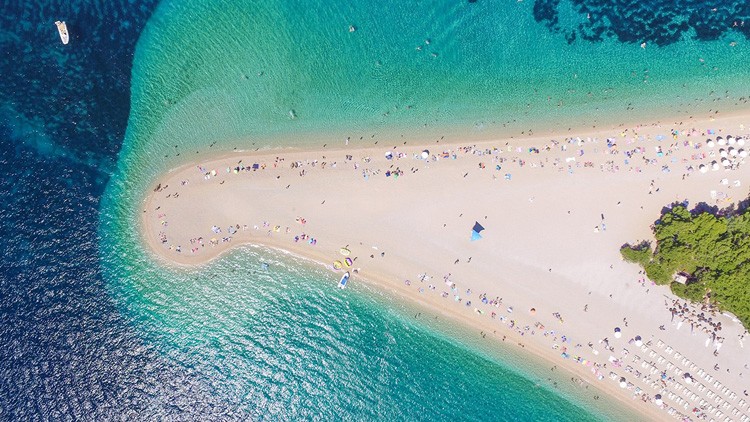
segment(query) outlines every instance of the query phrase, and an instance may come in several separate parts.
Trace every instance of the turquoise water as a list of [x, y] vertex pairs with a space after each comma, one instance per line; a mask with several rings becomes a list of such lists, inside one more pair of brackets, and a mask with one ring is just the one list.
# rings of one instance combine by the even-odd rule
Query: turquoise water
[[[750, 54], [744, 39], [730, 47], [732, 33], [710, 42], [685, 39], [662, 47], [613, 40], [572, 42], [534, 20], [531, 3], [464, 2], [316, 1], [215, 2], [195, 0], [162, 2], [139, 39], [133, 64], [131, 116], [118, 164], [102, 204], [101, 255], [109, 289], [121, 309], [150, 345], [200, 385], [200, 396], [211, 397], [212, 413], [225, 406], [227, 416], [276, 419], [331, 418], [348, 413], [354, 418], [540, 420], [630, 419], [620, 409], [589, 403], [582, 393], [554, 389], [538, 365], [524, 365], [508, 351], [489, 351], [445, 327], [413, 322], [411, 310], [363, 287], [333, 293], [329, 274], [292, 259], [249, 248], [201, 268], [188, 270], [165, 269], [144, 252], [137, 234], [141, 198], [158, 173], [207, 151], [301, 146], [340, 145], [350, 136], [354, 145], [401, 141], [508, 136], [671, 116], [705, 115], [718, 109], [723, 113], [746, 107], [740, 98], [748, 94], [750, 70], [740, 65]], [[559, 18], [570, 25], [582, 17], [569, 10]], [[273, 260], [271, 272], [259, 271], [260, 260]], [[182, 410], [195, 412], [188, 390]]]

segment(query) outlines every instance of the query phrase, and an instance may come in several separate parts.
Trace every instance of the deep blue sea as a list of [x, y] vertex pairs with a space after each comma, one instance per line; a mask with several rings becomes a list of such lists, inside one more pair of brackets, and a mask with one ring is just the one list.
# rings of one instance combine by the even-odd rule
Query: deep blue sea
[[[305, 420], [309, 419], [482, 420], [628, 420], [627, 413], [589, 402], [583, 393], [554, 387], [539, 363], [525, 361], [507, 350], [487, 350], [451, 328], [413, 321], [413, 310], [362, 286], [333, 296], [321, 269], [276, 252], [246, 248], [202, 268], [180, 272], [161, 267], [142, 251], [132, 226], [137, 220], [139, 199], [152, 177], [184, 159], [180, 152], [311, 145], [328, 139], [454, 136], [522, 136], [531, 131], [639, 120], [646, 117], [745, 110], [750, 90], [750, 68], [739, 65], [749, 59], [750, 7], [744, 2], [645, 2], [588, 0], [359, 2], [328, 1], [77, 1], [4, 1], [0, 6], [0, 232], [3, 242], [0, 279], [0, 420]], [[63, 47], [53, 21], [66, 20], [72, 39]], [[259, 262], [271, 262], [272, 272], [260, 271]]]

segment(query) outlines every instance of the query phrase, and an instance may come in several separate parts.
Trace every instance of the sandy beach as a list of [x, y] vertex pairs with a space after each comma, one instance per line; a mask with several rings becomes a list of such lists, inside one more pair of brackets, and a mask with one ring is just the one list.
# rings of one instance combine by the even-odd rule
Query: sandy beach
[[[328, 148], [317, 150], [235, 151], [205, 157], [164, 173], [144, 195], [141, 228], [145, 245], [169, 266], [200, 266], [236, 246], [251, 243], [286, 250], [330, 267], [331, 295], [344, 271], [352, 272], [349, 289], [367, 282], [423, 307], [426, 315], [440, 315], [466, 325], [489, 340], [512, 343], [548, 361], [550, 367], [570, 372], [572, 382], [620, 401], [651, 420], [750, 420], [750, 353], [744, 347], [748, 332], [729, 314], [716, 314], [713, 321], [722, 321], [721, 337], [714, 340], [690, 314], [701, 307], [689, 304], [675, 316], [670, 310], [678, 299], [664, 286], [653, 285], [635, 264], [623, 262], [618, 249], [625, 243], [651, 239], [650, 227], [664, 205], [687, 200], [690, 208], [701, 201], [722, 208], [748, 197], [750, 168], [738, 152], [744, 147], [735, 142], [731, 168], [721, 165], [721, 149], [728, 151], [729, 145], [709, 147], [707, 139], [750, 136], [750, 116], [734, 116], [720, 119], [622, 128], [595, 133], [447, 144], [437, 141], [418, 146], [398, 142], [363, 148], [350, 147], [345, 140], [330, 141]], [[472, 228], [481, 224], [480, 238], [472, 241]]]

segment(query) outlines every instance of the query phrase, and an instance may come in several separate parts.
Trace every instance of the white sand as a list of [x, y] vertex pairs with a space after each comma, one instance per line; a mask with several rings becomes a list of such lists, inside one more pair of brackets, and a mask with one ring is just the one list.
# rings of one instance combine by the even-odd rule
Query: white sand
[[[708, 417], [719, 421], [718, 411], [739, 421], [732, 409], [750, 414], [740, 402], [750, 385], [750, 355], [739, 338], [746, 330], [729, 316], [719, 316], [724, 340], [717, 358], [704, 333], [691, 334], [689, 322], [677, 328], [678, 317], [672, 323], [665, 303], [674, 299], [667, 286], [641, 285], [638, 266], [621, 261], [618, 248], [624, 243], [651, 238], [650, 227], [664, 206], [676, 200], [723, 206], [747, 198], [750, 166], [698, 173], [697, 165], [720, 159], [718, 149], [705, 146], [706, 137], [744, 135], [743, 116], [693, 124], [689, 127], [651, 127], [596, 134], [597, 141], [584, 139], [582, 146], [561, 137], [518, 141], [488, 141], [469, 145], [385, 146], [375, 149], [345, 149], [314, 151], [239, 152], [192, 163], [164, 175], [144, 199], [143, 233], [151, 250], [169, 263], [198, 265], [239, 244], [253, 243], [282, 248], [327, 264], [344, 260], [338, 249], [348, 245], [357, 271], [350, 280], [350, 288], [367, 281], [500, 339], [523, 344], [525, 348], [633, 407], [649, 419], [669, 419], [669, 406], [689, 416], [702, 399], [718, 409]], [[681, 380], [685, 371], [698, 378], [699, 367], [721, 383], [719, 388], [701, 378], [705, 392]], [[576, 356], [598, 363], [605, 378], [599, 381], [590, 368], [574, 361]], [[680, 369], [669, 369], [667, 386], [651, 387], [670, 361]], [[665, 351], [668, 344], [698, 367], [692, 369]], [[484, 226], [483, 239], [470, 242], [471, 229], [476, 221]], [[645, 351], [627, 342], [638, 334], [651, 344]], [[624, 390], [608, 376], [612, 371], [634, 385]], [[263, 169], [235, 172], [226, 169], [258, 163]], [[483, 304], [478, 296], [484, 292], [489, 301], [502, 297], [502, 305]], [[706, 394], [712, 390], [729, 403], [727, 408]], [[303, 233], [315, 239], [317, 244], [292, 239]], [[649, 401], [661, 392], [665, 410]], [[611, 356], [625, 359], [620, 368], [606, 361]], [[687, 406], [668, 398], [671, 391], [686, 400]], [[628, 159], [624, 153], [640, 147], [646, 150]], [[424, 148], [431, 150], [428, 161], [416, 158]], [[641, 361], [653, 362], [659, 371], [652, 374]], [[600, 340], [606, 337], [615, 352], [606, 351]], [[724, 131], [713, 136], [704, 134], [706, 127]], [[613, 327], [622, 327], [623, 337], [615, 340]], [[737, 395], [733, 400], [720, 390], [725, 386]], [[605, 137], [615, 138], [617, 148], [608, 148]], [[443, 279], [447, 274], [456, 287], [453, 292]], [[384, 175], [398, 168], [404, 172], [398, 177]], [[333, 290], [341, 272], [330, 275]], [[683, 180], [687, 165], [697, 169]], [[692, 392], [677, 391], [676, 380]], [[661, 146], [665, 155], [658, 158], [654, 147]], [[229, 225], [240, 227], [234, 235], [227, 232]], [[393, 151], [394, 160], [386, 160], [384, 152]], [[431, 279], [421, 282], [417, 275], [426, 273]], [[445, 150], [457, 159], [440, 157]], [[528, 153], [529, 146], [539, 148], [539, 153]], [[560, 357], [564, 346], [571, 358]], [[681, 131], [674, 141], [670, 129]], [[212, 233], [212, 226], [221, 227], [221, 233]], [[634, 400], [635, 386], [643, 390]], [[202, 237], [203, 245], [189, 240]], [[642, 374], [626, 371], [628, 365]], [[212, 169], [217, 176], [204, 177]]]

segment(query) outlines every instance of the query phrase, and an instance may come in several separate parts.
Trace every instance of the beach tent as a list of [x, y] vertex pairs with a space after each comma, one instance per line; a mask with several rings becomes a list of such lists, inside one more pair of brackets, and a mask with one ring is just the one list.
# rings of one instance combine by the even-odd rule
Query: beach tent
[[471, 237], [471, 241], [473, 241], [481, 239], [482, 237], [479, 233], [485, 229], [482, 225], [477, 222], [475, 222], [475, 224], [472, 229]]

